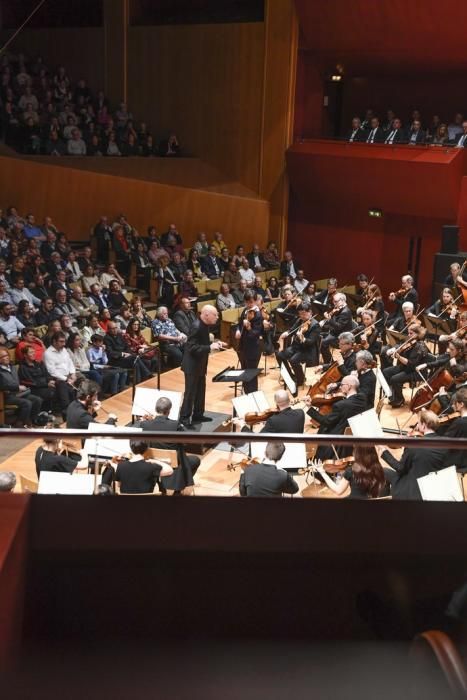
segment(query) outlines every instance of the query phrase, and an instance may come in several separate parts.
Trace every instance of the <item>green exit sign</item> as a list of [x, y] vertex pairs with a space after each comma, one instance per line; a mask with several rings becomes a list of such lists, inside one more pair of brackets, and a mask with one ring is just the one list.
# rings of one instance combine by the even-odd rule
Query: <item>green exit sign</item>
[[373, 218], [382, 218], [383, 214], [382, 210], [378, 209], [369, 209], [368, 211], [368, 215]]

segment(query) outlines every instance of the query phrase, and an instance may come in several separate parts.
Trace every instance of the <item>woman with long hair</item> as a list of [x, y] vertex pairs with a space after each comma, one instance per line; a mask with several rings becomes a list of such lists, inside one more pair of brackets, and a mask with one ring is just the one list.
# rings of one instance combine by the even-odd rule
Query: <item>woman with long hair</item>
[[334, 481], [326, 472], [323, 465], [318, 465], [317, 470], [324, 480], [327, 486], [338, 495], [341, 496], [350, 488], [349, 498], [366, 499], [376, 498], [384, 494], [385, 478], [383, 468], [379, 461], [375, 446], [356, 446], [354, 450], [354, 461], [352, 465], [346, 468], [341, 477], [338, 481]]
[[141, 332], [141, 325], [138, 318], [131, 318], [128, 324], [125, 332], [123, 335], [123, 339], [128, 348], [128, 351], [136, 355], [141, 355], [141, 359], [150, 371], [155, 371], [157, 364], [156, 349], [152, 349], [145, 339]]

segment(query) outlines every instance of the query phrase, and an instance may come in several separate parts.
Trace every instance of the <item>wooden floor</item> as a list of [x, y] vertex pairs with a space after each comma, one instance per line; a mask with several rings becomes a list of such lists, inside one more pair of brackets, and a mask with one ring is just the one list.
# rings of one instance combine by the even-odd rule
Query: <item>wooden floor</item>
[[[230, 458], [229, 452], [211, 449], [203, 457], [202, 462], [195, 478], [195, 495], [237, 496], [240, 470], [230, 471], [226, 468]], [[212, 383], [212, 377], [229, 365], [236, 365], [237, 357], [232, 349], [214, 354], [210, 357], [207, 380], [206, 409], [231, 414], [231, 399], [234, 393], [229, 383]], [[32, 479], [36, 479], [34, 456], [36, 449], [40, 445], [40, 441], [31, 441], [13, 455], [4, 460], [0, 465], [0, 470], [9, 470]], [[103, 402], [104, 409], [118, 415], [118, 425], [124, 426], [131, 421], [131, 388]], [[279, 371], [276, 367], [275, 357], [267, 357], [267, 374], [259, 376], [259, 388], [264, 391], [269, 401], [273, 407], [273, 394], [279, 387]], [[381, 414], [381, 422], [384, 427], [397, 428], [397, 421], [401, 427], [410, 417], [408, 408], [395, 409], [385, 406]], [[321, 485], [308, 485], [305, 476], [296, 476], [300, 488], [299, 497], [335, 497], [332, 491]], [[173, 391], [183, 391], [185, 377], [179, 368], [163, 374], [161, 378], [161, 388]], [[308, 423], [307, 417], [305, 432], [310, 438], [315, 432]], [[140, 386], [156, 387], [156, 379], [151, 379]], [[100, 421], [105, 422], [106, 416], [101, 414]], [[264, 368], [264, 358], [261, 364]]]

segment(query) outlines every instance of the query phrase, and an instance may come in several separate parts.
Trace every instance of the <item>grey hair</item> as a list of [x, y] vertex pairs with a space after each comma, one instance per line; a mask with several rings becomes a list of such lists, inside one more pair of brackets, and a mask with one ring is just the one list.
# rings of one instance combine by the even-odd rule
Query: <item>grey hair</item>
[[367, 350], [361, 350], [357, 352], [356, 356], [356, 360], [361, 360], [365, 362], [367, 364], [371, 364], [373, 361], [373, 357], [371, 353]]
[[165, 397], [161, 397], [156, 401], [155, 409], [158, 414], [167, 415], [170, 411], [172, 407], [172, 402], [169, 398]]
[[343, 332], [338, 336], [338, 340], [342, 340], [342, 341], [350, 343], [354, 343], [355, 341], [355, 337], [353, 333], [349, 332]]
[[0, 492], [7, 492], [11, 491], [15, 488], [16, 484], [16, 476], [14, 472], [8, 471], [2, 471], [0, 474]]
[[280, 442], [270, 442], [266, 444], [265, 457], [271, 460], [277, 462], [281, 459], [285, 451], [285, 447], [284, 443]]

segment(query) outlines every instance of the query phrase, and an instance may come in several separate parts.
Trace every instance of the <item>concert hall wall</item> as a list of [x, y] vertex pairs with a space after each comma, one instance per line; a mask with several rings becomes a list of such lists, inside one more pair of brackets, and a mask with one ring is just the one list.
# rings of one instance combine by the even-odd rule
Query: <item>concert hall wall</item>
[[357, 274], [363, 272], [374, 279], [382, 288], [385, 295], [400, 288], [400, 275], [407, 273], [410, 238], [421, 238], [421, 257], [417, 283], [423, 305], [431, 300], [432, 277], [434, 256], [440, 249], [442, 220], [411, 217], [387, 213], [381, 218], [370, 219], [367, 213], [343, 209], [335, 202], [323, 202], [319, 205], [309, 206], [292, 192], [290, 198], [288, 233], [288, 245], [305, 269], [310, 279], [319, 279], [329, 276], [337, 276], [340, 284], [353, 284]]
[[223, 194], [193, 188], [170, 185], [125, 177], [63, 167], [43, 162], [16, 158], [0, 157], [0, 188], [3, 206], [15, 205], [22, 212], [33, 211], [38, 221], [42, 221], [44, 216], [51, 215], [59, 228], [65, 232], [71, 240], [89, 240], [90, 229], [102, 215], [115, 216], [122, 210], [142, 234], [150, 224], [156, 224], [160, 231], [173, 220], [183, 234], [187, 246], [194, 242], [198, 232], [204, 230], [209, 233], [218, 230], [222, 231], [226, 243], [232, 247], [240, 239], [248, 249], [255, 241], [264, 247], [267, 242], [269, 222], [269, 206], [265, 200]]

